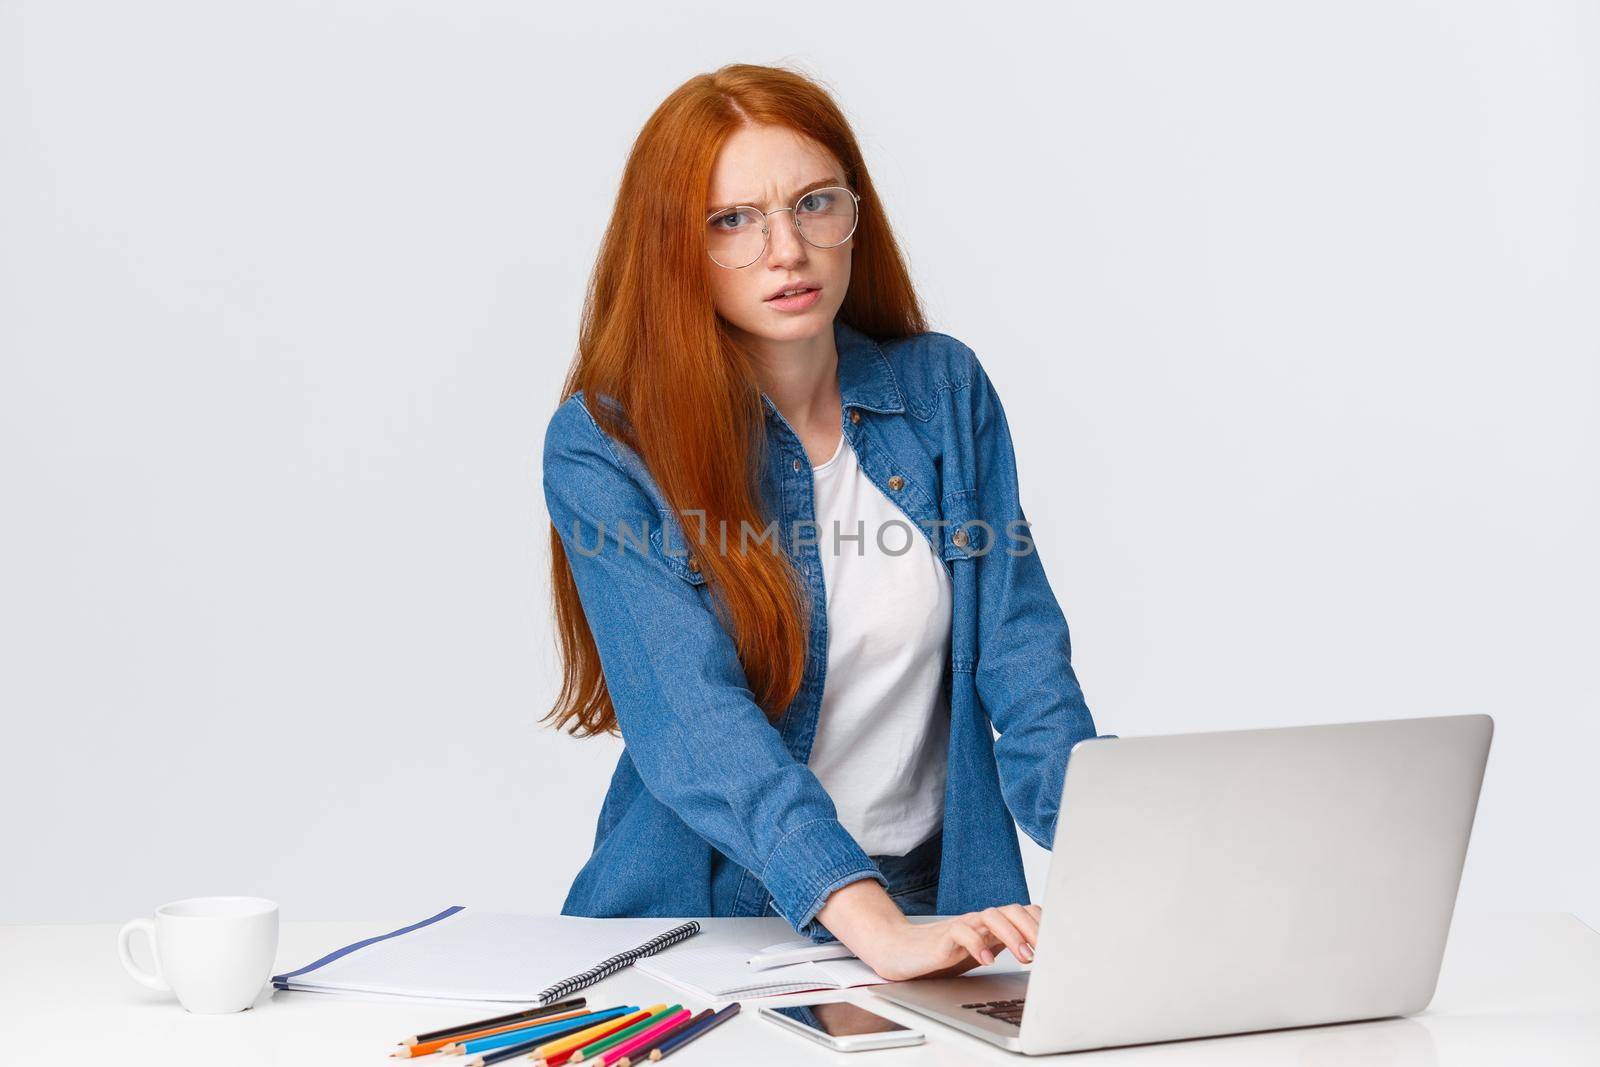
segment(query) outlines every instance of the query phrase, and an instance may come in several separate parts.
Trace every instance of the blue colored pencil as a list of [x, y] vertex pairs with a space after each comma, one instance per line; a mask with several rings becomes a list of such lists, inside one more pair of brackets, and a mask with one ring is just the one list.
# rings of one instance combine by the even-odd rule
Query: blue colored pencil
[[594, 1024], [589, 1020], [582, 1020], [577, 1028], [544, 1036], [489, 1052], [471, 1056], [464, 1060], [461, 1067], [485, 1067], [532, 1053], [544, 1044], [578, 1032]]
[[619, 1059], [617, 1067], [630, 1067], [634, 1063], [646, 1063], [645, 1053], [660, 1046], [709, 1018], [713, 1013], [713, 1009], [706, 1008], [695, 1014], [683, 1017], [667, 1031], [657, 1036], [654, 1044], [635, 1051], [635, 1055]]
[[652, 1061], [659, 1060], [740, 1012], [740, 1003], [736, 1001], [700, 1022], [684, 1028], [660, 1045], [651, 1050], [649, 1057]]
[[463, 1061], [462, 1067], [483, 1067], [530, 1054], [546, 1043], [574, 1034], [594, 1024], [591, 1019], [580, 1020], [579, 1026], [571, 1030], [554, 1033], [484, 1053], [470, 1056]]
[[500, 1048], [508, 1045], [525, 1043], [530, 1040], [546, 1039], [560, 1031], [576, 1032], [617, 1016], [638, 1011], [636, 1006], [623, 1006], [601, 1010], [561, 1020], [457, 1043], [452, 1050], [468, 1054]]

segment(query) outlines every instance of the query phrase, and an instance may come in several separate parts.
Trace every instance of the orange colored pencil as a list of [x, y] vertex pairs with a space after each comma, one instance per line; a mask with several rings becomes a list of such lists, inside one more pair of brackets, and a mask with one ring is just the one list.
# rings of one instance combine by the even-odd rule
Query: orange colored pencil
[[431, 1054], [446, 1046], [465, 1041], [558, 1021], [593, 1013], [595, 1009], [581, 1008], [550, 1016], [508, 1024], [401, 1047], [390, 1055], [394, 1057], [405, 1058]]
[[668, 1005], [661, 1003], [617, 1019], [612, 1019], [580, 1032], [537, 1047], [529, 1055], [534, 1064], [543, 1064], [547, 1067], [554, 1067], [565, 1062], [577, 1050], [612, 1033], [641, 1021], [658, 1012], [664, 1011]]

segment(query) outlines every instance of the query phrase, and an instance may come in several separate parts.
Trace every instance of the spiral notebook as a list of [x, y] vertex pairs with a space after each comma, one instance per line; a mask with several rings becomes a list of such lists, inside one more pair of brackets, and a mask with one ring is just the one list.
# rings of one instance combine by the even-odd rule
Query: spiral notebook
[[276, 989], [389, 998], [441, 999], [543, 1005], [559, 1001], [635, 962], [697, 933], [701, 925], [693, 920], [543, 916], [485, 912], [454, 906], [417, 923], [336, 949], [306, 966], [271, 978]]

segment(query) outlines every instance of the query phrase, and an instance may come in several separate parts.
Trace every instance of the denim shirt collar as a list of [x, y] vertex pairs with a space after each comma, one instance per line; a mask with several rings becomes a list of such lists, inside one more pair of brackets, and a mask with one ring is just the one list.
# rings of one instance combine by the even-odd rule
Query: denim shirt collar
[[[886, 356], [872, 338], [836, 317], [833, 326], [838, 361], [837, 374], [843, 409], [858, 408], [880, 413], [903, 413], [906, 409], [902, 392]], [[775, 405], [763, 390], [762, 399], [771, 413], [778, 413]]]
[[883, 413], [900, 413], [906, 411], [903, 396], [887, 358], [876, 343], [864, 333], [836, 318], [834, 322], [835, 341], [838, 354], [838, 378], [843, 405]]

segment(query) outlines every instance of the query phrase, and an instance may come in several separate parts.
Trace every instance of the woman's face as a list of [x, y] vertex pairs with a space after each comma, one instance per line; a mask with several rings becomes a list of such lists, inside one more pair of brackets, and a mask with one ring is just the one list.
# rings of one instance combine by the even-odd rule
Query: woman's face
[[[768, 218], [769, 239], [764, 253], [747, 267], [723, 268], [707, 256], [705, 261], [716, 310], [736, 336], [753, 348], [829, 334], [849, 284], [854, 236], [833, 248], [819, 248], [805, 241], [796, 230], [791, 210]], [[722, 145], [713, 168], [705, 216], [735, 205], [751, 205], [765, 211], [794, 207], [802, 192], [821, 185], [846, 186], [842, 167], [827, 149], [785, 127], [757, 126], [740, 128]], [[820, 290], [796, 301], [772, 301], [773, 294], [798, 287]]]

